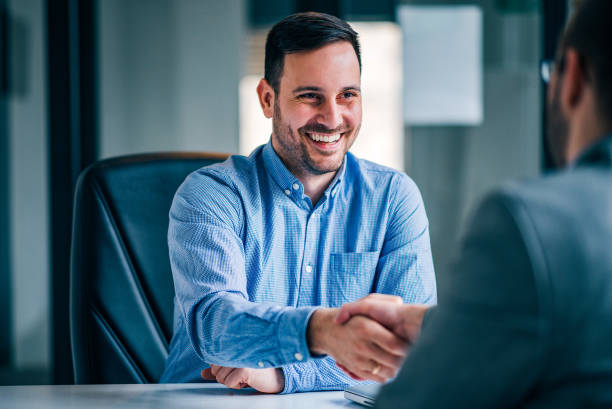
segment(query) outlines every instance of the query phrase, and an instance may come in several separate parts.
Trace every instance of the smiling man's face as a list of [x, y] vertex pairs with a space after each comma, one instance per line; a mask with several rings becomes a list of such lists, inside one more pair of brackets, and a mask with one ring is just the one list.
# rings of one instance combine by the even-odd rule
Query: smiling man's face
[[337, 171], [341, 165], [345, 154], [354, 142], [360, 128], [362, 117], [362, 109], [360, 87], [360, 69], [358, 59], [350, 42], [338, 41], [314, 50], [286, 55], [278, 93], [274, 101], [273, 130], [272, 145], [285, 164], [296, 176], [319, 175]]

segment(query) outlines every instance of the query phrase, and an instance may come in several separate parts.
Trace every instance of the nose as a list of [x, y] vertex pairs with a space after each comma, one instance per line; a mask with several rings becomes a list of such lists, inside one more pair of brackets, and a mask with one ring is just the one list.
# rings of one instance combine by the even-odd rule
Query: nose
[[328, 99], [321, 107], [320, 118], [319, 122], [324, 125], [329, 129], [335, 129], [341, 126], [343, 122], [342, 115], [342, 108], [335, 99]]

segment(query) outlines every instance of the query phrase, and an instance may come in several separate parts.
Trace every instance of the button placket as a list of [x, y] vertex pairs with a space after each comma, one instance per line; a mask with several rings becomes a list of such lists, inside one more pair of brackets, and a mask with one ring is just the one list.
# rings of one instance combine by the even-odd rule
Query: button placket
[[302, 264], [301, 285], [301, 293], [299, 297], [300, 305], [310, 305], [309, 303], [313, 302], [312, 297], [316, 273], [315, 268], [316, 264], [317, 246], [319, 235], [319, 224], [318, 215], [314, 213], [311, 213], [306, 224], [305, 245]]

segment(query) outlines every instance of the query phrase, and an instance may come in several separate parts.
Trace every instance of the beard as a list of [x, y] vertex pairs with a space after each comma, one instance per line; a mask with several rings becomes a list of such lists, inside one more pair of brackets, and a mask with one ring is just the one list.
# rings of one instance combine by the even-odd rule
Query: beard
[[[342, 165], [344, 159], [344, 155], [330, 163], [322, 164], [316, 163], [310, 155], [307, 142], [303, 140], [302, 136], [307, 132], [332, 133], [341, 133], [346, 132], [347, 127], [341, 126], [334, 130], [326, 128], [320, 124], [306, 125], [297, 130], [298, 135], [296, 135], [292, 128], [283, 121], [278, 99], [275, 99], [274, 105], [273, 128], [273, 132], [283, 152], [279, 155], [289, 170], [295, 174], [302, 174], [321, 175], [337, 171]], [[345, 148], [348, 152], [350, 145]], [[343, 138], [348, 136], [343, 134]]]
[[553, 160], [554, 166], [558, 169], [567, 166], [567, 160], [566, 156], [567, 152], [569, 135], [569, 128], [567, 119], [563, 115], [560, 102], [560, 97], [561, 85], [559, 80], [556, 86], [551, 100], [548, 106], [547, 113], [547, 128], [546, 139], [548, 148]]

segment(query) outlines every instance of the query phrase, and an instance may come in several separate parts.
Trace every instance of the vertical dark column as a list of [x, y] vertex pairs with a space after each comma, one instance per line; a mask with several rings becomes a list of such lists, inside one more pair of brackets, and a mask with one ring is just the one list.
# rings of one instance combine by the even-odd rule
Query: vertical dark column
[[[542, 52], [542, 60], [554, 60], [556, 53], [558, 42], [567, 20], [568, 10], [568, 5], [566, 0], [541, 0], [542, 14], [542, 37], [543, 41]], [[543, 109], [542, 114], [542, 170], [546, 172], [554, 168], [551, 154], [546, 142], [547, 124], [547, 87], [545, 83], [542, 87], [542, 105]]]
[[69, 269], [73, 196], [76, 181], [80, 171], [95, 160], [97, 155], [97, 132], [96, 34], [95, 0], [47, 0], [49, 111], [49, 134], [51, 213], [51, 277], [52, 287], [51, 300], [53, 336], [52, 340], [54, 384], [73, 384], [72, 363], [69, 332]]
[[11, 291], [10, 249], [9, 242], [10, 234], [9, 201], [10, 175], [8, 121], [8, 101], [9, 79], [8, 68], [9, 64], [8, 55], [8, 11], [6, 5], [6, 0], [0, 0], [0, 367], [10, 364], [11, 328]]

